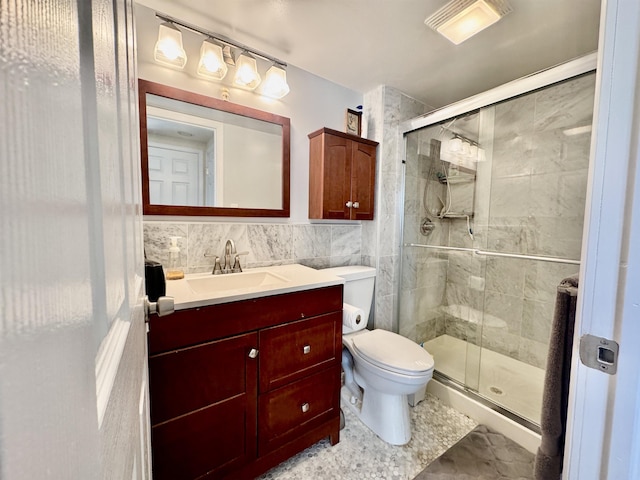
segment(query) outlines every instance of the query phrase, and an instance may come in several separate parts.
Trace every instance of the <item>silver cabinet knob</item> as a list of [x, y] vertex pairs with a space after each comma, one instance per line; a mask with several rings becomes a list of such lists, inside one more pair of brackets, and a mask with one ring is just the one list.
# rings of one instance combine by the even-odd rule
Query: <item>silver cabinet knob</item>
[[354, 202], [353, 204], [353, 208], [357, 208], [355, 209], [359, 208], [359, 202]]
[[165, 296], [159, 297], [156, 302], [150, 302], [147, 295], [144, 299], [145, 321], [148, 322], [149, 320], [149, 314], [156, 314], [161, 317], [174, 313], [174, 298]]
[[252, 348], [249, 353], [248, 356], [253, 359], [255, 359], [258, 355], [258, 350], [254, 348]]
[[303, 403], [301, 407], [302, 412], [304, 413], [308, 412], [310, 407], [309, 403]]
[[307, 355], [306, 354], [310, 353], [311, 348], [310, 345], [305, 345], [303, 348], [303, 354]]
[[345, 202], [347, 203], [345, 204], [347, 208], [352, 208], [353, 204], [353, 202], [351, 201], [347, 201], [349, 202]]

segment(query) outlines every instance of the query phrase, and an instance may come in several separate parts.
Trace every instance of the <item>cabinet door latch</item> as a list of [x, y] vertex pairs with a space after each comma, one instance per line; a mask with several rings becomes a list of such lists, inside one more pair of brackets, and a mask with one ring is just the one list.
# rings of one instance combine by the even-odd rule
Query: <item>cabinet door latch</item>
[[616, 374], [617, 368], [619, 347], [618, 343], [612, 340], [587, 334], [581, 337], [580, 342], [579, 350], [581, 362], [588, 367], [596, 369], [608, 374], [612, 375]]

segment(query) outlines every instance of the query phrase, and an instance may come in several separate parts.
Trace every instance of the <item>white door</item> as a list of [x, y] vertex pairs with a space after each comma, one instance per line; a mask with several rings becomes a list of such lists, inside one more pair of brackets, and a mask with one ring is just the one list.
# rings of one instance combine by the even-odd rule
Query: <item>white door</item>
[[202, 182], [202, 153], [185, 147], [149, 143], [148, 153], [149, 195], [151, 204], [158, 205], [175, 205], [198, 206], [204, 205]]
[[640, 347], [640, 165], [640, 3], [636, 0], [603, 0], [598, 64], [589, 192], [582, 253], [581, 281], [576, 327], [577, 337], [587, 333], [619, 342], [618, 372], [614, 377], [585, 366], [578, 361], [578, 341], [574, 342], [567, 439], [563, 477], [575, 480], [635, 480], [640, 478]]
[[148, 446], [148, 400], [146, 374], [145, 328], [141, 301], [143, 293], [143, 262], [134, 38], [131, 0], [54, 0], [30, 2], [27, 9], [20, 0], [7, 0], [0, 8], [0, 44], [2, 100], [0, 104], [0, 266], [0, 477], [4, 480], [31, 479], [107, 479], [150, 478]]

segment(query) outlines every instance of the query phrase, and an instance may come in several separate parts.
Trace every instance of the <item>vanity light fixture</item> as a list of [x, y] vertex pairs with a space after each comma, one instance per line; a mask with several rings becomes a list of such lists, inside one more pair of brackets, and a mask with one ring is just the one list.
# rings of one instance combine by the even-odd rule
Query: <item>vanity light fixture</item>
[[513, 10], [507, 0], [452, 0], [426, 19], [425, 24], [442, 35], [454, 44], [458, 45], [493, 24]]
[[263, 94], [272, 98], [279, 99], [283, 97], [289, 93], [290, 89], [286, 79], [286, 70], [281, 66], [277, 64], [273, 64], [267, 71], [265, 81], [263, 82], [262, 89]]
[[[266, 80], [259, 92], [273, 98], [281, 98], [288, 94], [290, 90], [286, 80], [286, 63], [276, 58], [230, 39], [222, 35], [208, 31], [156, 11], [156, 17], [162, 21], [160, 28], [155, 58], [160, 63], [176, 67], [183, 68], [186, 63], [186, 54], [182, 46], [182, 35], [177, 26], [196, 33], [206, 37], [201, 46], [199, 63], [196, 71], [198, 75], [208, 79], [221, 80], [225, 78], [229, 69], [228, 65], [236, 68], [232, 84], [244, 89], [253, 90], [260, 84], [261, 80], [255, 56], [273, 63], [266, 74]], [[233, 55], [239, 51], [241, 52], [234, 61]]]
[[210, 39], [205, 39], [202, 44], [200, 51], [200, 58], [197, 70], [197, 74], [203, 77], [218, 80], [222, 80], [226, 76], [228, 69], [224, 59], [222, 46]]
[[236, 71], [234, 79], [234, 84], [239, 87], [249, 90], [253, 90], [261, 83], [261, 78], [257, 70], [257, 63], [255, 58], [246, 51], [243, 51], [236, 60]]
[[159, 27], [158, 39], [155, 46], [154, 57], [156, 61], [162, 64], [181, 69], [185, 66], [187, 59], [186, 53], [183, 47], [181, 31], [170, 22], [163, 22]]

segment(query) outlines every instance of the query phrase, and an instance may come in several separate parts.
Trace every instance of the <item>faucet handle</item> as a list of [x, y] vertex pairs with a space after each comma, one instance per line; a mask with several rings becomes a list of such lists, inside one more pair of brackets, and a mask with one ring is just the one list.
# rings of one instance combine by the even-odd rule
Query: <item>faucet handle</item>
[[223, 273], [222, 270], [220, 262], [220, 258], [219, 256], [215, 256], [215, 260], [214, 267], [212, 273], [214, 275], [218, 275]]
[[240, 255], [238, 254], [235, 255], [234, 263], [232, 268], [232, 272], [234, 273], [238, 273], [242, 272], [242, 269], [240, 263]]

